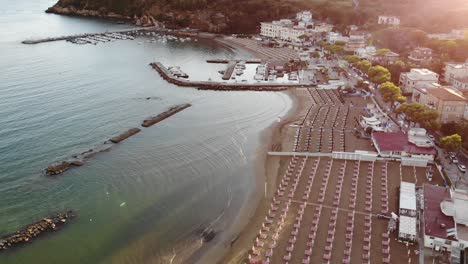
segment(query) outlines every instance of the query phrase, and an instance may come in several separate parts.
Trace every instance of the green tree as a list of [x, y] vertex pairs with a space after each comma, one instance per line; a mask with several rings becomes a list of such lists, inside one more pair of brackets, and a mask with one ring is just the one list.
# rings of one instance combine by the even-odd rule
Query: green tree
[[458, 134], [455, 134], [447, 136], [441, 138], [440, 143], [443, 148], [448, 151], [457, 151], [460, 149], [462, 142], [462, 137]]
[[366, 60], [362, 60], [360, 61], [356, 64], [356, 67], [363, 72], [366, 72], [367, 73], [372, 66], [372, 63], [370, 61]]
[[374, 83], [381, 84], [387, 82], [391, 80], [391, 75], [390, 71], [386, 68], [382, 66], [378, 65], [379, 66], [374, 66], [370, 68], [369, 67], [368, 73], [369, 79]]
[[440, 125], [437, 120], [439, 116], [438, 112], [418, 103], [405, 103], [400, 106], [395, 112], [398, 114], [405, 114], [405, 120], [410, 123], [410, 127], [416, 123], [418, 123], [423, 127], [429, 130], [433, 131], [439, 129]]
[[313, 52], [309, 55], [313, 58], [320, 58], [320, 53], [316, 51]]
[[344, 49], [343, 46], [335, 45], [329, 45], [324, 48], [331, 53], [337, 54], [341, 54], [342, 53]]
[[348, 55], [343, 58], [349, 63], [353, 65], [359, 62], [360, 60], [360, 58], [358, 56], [354, 55]]
[[335, 45], [340, 46], [345, 46], [346, 44], [346, 42], [342, 41], [335, 41]]
[[387, 67], [391, 74], [392, 78], [391, 82], [397, 82], [399, 81], [399, 77], [402, 72], [408, 72], [412, 65], [409, 62], [408, 64], [401, 60], [398, 60], [393, 63], [394, 64], [389, 64]]
[[389, 52], [390, 52], [390, 49], [381, 49], [377, 50], [375, 55], [378, 56], [383, 56]]
[[380, 85], [380, 92], [384, 101], [384, 102], [388, 102], [391, 103], [393, 109], [395, 102], [397, 102], [402, 103], [406, 101], [406, 97], [402, 96], [401, 89], [393, 83], [391, 82], [386, 82]]
[[418, 113], [419, 113], [425, 110], [424, 106], [418, 103], [408, 103], [400, 105], [396, 110], [395, 113], [398, 114], [404, 114], [405, 116], [405, 121], [409, 122], [411, 127], [413, 123], [415, 123], [419, 121], [418, 117]]

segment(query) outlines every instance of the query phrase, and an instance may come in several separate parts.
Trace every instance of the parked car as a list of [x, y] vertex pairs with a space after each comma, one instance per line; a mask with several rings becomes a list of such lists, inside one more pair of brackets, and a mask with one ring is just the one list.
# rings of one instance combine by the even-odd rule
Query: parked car
[[428, 137], [433, 141], [435, 141], [435, 137], [434, 136], [429, 134]]
[[458, 165], [458, 169], [462, 172], [465, 173], [466, 171], [466, 167], [463, 165]]
[[458, 164], [459, 163], [458, 159], [454, 158], [455, 159], [451, 159], [451, 162], [454, 164]]

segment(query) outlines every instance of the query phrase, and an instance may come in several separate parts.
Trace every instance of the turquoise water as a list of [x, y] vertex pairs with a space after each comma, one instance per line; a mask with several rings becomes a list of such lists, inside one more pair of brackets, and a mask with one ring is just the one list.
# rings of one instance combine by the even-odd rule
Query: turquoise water
[[[76, 45], [62, 41], [35, 45], [24, 45], [20, 43], [24, 39], [120, 29], [130, 27], [100, 20], [67, 17], [43, 13], [54, 2], [49, 0], [21, 0], [7, 2], [0, 12], [0, 168], [0, 234], [6, 234], [56, 211], [74, 208], [79, 216], [61, 231], [47, 236], [27, 246], [0, 253], [0, 263], [126, 263], [165, 262], [167, 255], [179, 252], [179, 244], [191, 240], [200, 228], [211, 226], [220, 233], [212, 243], [229, 241], [234, 235], [232, 227], [248, 203], [248, 198], [256, 188], [253, 162], [259, 143], [260, 132], [287, 113], [292, 101], [283, 93], [229, 92], [199, 91], [195, 89], [177, 87], [165, 82], [147, 64], [157, 60], [169, 65], [180, 65], [190, 74], [202, 79], [220, 66], [203, 63], [208, 58], [228, 58], [236, 55], [208, 41], [177, 43], [147, 43], [137, 45], [145, 39], [88, 45]], [[42, 176], [42, 169], [52, 162], [66, 158], [100, 144], [112, 136], [130, 128], [138, 126], [144, 118], [162, 112], [172, 105], [188, 102], [193, 106], [115, 146], [109, 152], [101, 153], [81, 167], [54, 178]]]

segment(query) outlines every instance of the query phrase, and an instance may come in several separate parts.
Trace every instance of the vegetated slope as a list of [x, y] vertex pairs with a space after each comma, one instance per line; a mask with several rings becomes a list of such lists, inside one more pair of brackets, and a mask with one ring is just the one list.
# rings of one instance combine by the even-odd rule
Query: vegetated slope
[[445, 31], [468, 24], [468, 4], [463, 0], [358, 0], [59, 0], [52, 12], [61, 13], [65, 7], [69, 14], [83, 15], [83, 10], [92, 12], [88, 15], [96, 15], [107, 16], [115, 14], [132, 18], [136, 16], [150, 16], [169, 25], [182, 27], [189, 26], [213, 32], [234, 33], [252, 33], [257, 32], [260, 21], [267, 21], [292, 16], [295, 12], [306, 9], [311, 10], [316, 17], [327, 20], [337, 25], [338, 29], [344, 29], [347, 25], [354, 24], [369, 28], [374, 27], [377, 21], [377, 16], [383, 14], [400, 16], [404, 25], [420, 28], [428, 32]]

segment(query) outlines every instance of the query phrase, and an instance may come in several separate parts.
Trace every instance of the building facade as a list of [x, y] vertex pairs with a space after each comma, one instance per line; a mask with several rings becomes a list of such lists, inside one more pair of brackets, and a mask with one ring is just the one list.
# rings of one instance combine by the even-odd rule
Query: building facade
[[327, 36], [327, 42], [331, 44], [335, 44], [338, 41], [344, 42], [348, 42], [349, 41], [349, 37], [343, 36], [342, 34], [334, 32], [329, 32]]
[[408, 57], [408, 59], [412, 61], [417, 63], [426, 62], [430, 62], [432, 59], [432, 49], [423, 47], [417, 47], [417, 48], [411, 51]]
[[439, 75], [427, 69], [411, 69], [411, 72], [401, 73], [400, 76], [399, 84], [404, 94], [409, 94], [413, 93], [413, 89], [417, 87], [423, 87], [426, 85], [430, 85], [433, 83], [438, 83], [439, 79]]
[[427, 99], [425, 99], [426, 105], [430, 108], [436, 110], [439, 114], [439, 122], [444, 123], [453, 122], [457, 122], [463, 120], [465, 114], [465, 110], [468, 100], [460, 93], [451, 88], [447, 87], [443, 87], [439, 88], [431, 88], [427, 89]]
[[400, 20], [398, 17], [394, 16], [388, 16], [382, 15], [378, 17], [378, 24], [381, 25], [388, 25], [398, 27], [400, 24]]
[[453, 40], [464, 39], [465, 37], [465, 30], [463, 30], [455, 29], [448, 33], [429, 34], [426, 36], [431, 39], [448, 40]]
[[362, 31], [351, 31], [349, 35], [349, 39], [344, 48], [345, 51], [354, 53], [356, 50], [364, 48], [367, 46], [367, 33]]
[[[375, 148], [381, 157], [395, 159], [409, 159], [421, 161], [421, 165], [427, 166], [427, 162], [434, 160], [436, 152], [427, 135], [417, 137], [421, 138], [417, 141], [410, 142], [408, 135], [402, 132], [384, 132], [376, 131], [378, 132], [373, 132], [371, 138]], [[419, 142], [423, 142], [423, 144], [418, 144]]]
[[312, 13], [309, 11], [303, 11], [296, 14], [296, 18], [294, 21], [290, 19], [283, 19], [275, 21], [269, 22], [261, 22], [261, 26], [260, 35], [266, 37], [277, 39], [290, 42], [300, 42], [304, 41], [299, 37], [312, 33], [313, 28]]
[[423, 202], [424, 208], [423, 212], [424, 226], [424, 246], [438, 252], [450, 252], [450, 263], [460, 263], [461, 252], [468, 247], [468, 194], [466, 190], [451, 189], [440, 186], [425, 184], [423, 186]]
[[454, 84], [456, 80], [461, 80], [467, 78], [468, 78], [468, 60], [464, 63], [446, 63], [444, 70], [444, 81], [451, 84]]

